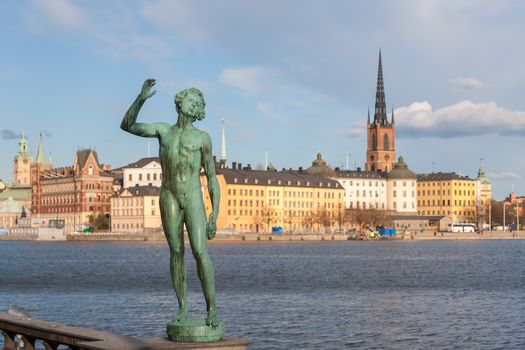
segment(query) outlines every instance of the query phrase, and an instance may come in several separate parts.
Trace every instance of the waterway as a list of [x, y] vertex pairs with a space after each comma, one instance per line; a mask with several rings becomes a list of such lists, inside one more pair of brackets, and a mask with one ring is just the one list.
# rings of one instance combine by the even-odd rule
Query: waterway
[[[251, 349], [525, 349], [525, 241], [471, 241], [355, 241], [296, 243], [259, 242], [210, 245], [210, 252], [215, 265], [218, 308], [228, 335], [252, 340]], [[160, 243], [65, 242], [61, 243], [11, 242], [2, 241], [0, 245], [0, 310], [4, 311], [14, 305], [24, 307], [36, 318], [67, 324], [111, 331], [137, 337], [164, 337], [165, 324], [176, 310], [176, 300], [171, 286], [168, 264], [169, 254], [167, 245]], [[187, 262], [191, 311], [196, 316], [204, 315], [205, 307], [191, 254], [187, 246]]]

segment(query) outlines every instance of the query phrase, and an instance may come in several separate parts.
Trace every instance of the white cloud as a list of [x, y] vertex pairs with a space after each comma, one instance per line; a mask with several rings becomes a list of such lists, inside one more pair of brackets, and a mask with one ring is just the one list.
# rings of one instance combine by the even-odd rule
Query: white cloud
[[455, 85], [456, 86], [460, 88], [472, 89], [483, 88], [488, 88], [489, 86], [478, 79], [470, 77], [458, 77], [452, 80], [452, 81]]
[[265, 79], [271, 74], [271, 70], [261, 67], [241, 67], [237, 68], [227, 68], [222, 71], [219, 78], [220, 82], [241, 92], [247, 94], [253, 94], [260, 91], [265, 83]]
[[491, 173], [487, 173], [487, 177], [490, 179], [501, 179], [506, 180], [519, 179], [523, 178], [518, 174], [514, 172], [506, 171], [508, 172]]
[[70, 29], [81, 28], [86, 24], [87, 20], [85, 13], [83, 13], [81, 9], [76, 6], [68, 0], [34, 0], [32, 4], [37, 13], [32, 16], [37, 15], [40, 20], [44, 19], [51, 24], [63, 29]]
[[415, 137], [430, 136], [442, 138], [450, 138], [479, 135], [494, 134], [508, 135], [513, 134], [525, 135], [525, 111], [512, 111], [499, 106], [493, 102], [481, 103], [477, 104], [470, 101], [461, 101], [451, 106], [440, 108], [434, 111], [430, 102], [424, 101], [412, 103], [409, 107], [402, 107], [395, 110], [396, 125], [398, 125], [400, 137]]

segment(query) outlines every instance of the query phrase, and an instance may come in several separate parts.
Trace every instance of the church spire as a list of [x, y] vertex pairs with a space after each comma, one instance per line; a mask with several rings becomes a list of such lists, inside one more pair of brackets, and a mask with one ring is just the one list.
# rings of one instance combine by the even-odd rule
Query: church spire
[[388, 124], [386, 112], [386, 108], [384, 88], [383, 78], [382, 63], [381, 50], [379, 50], [379, 54], [378, 71], [377, 79], [376, 98], [375, 107], [374, 124], [378, 124], [385, 126]]
[[394, 115], [394, 109], [392, 105], [391, 123], [391, 124], [395, 124]]
[[370, 114], [370, 107], [368, 107], [368, 125], [372, 124], [371, 123]]
[[43, 145], [43, 140], [42, 133], [40, 133], [40, 138], [37, 151], [36, 162], [38, 164], [42, 164], [46, 163], [44, 158]]
[[225, 165], [227, 160], [226, 148], [225, 131], [224, 124], [226, 119], [222, 118], [222, 126], [221, 145], [221, 150], [220, 163], [221, 165]]

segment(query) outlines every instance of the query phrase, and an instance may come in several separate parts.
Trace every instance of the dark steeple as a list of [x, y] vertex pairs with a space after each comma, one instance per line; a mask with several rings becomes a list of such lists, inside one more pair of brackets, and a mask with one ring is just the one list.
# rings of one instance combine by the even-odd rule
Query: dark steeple
[[388, 124], [386, 110], [385, 95], [384, 90], [383, 75], [382, 68], [381, 51], [380, 49], [379, 54], [378, 72], [377, 81], [376, 98], [375, 107], [374, 124], [378, 123], [383, 126], [389, 125]]
[[395, 124], [394, 117], [394, 109], [392, 105], [392, 111], [391, 120], [391, 124]]

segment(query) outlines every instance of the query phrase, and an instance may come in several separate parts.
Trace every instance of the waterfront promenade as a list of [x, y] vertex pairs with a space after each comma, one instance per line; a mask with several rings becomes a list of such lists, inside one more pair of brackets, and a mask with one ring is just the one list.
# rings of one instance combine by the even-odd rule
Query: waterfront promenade
[[[358, 235], [351, 234], [309, 233], [278, 234], [260, 233], [233, 233], [223, 234], [219, 233], [213, 240], [209, 241], [212, 244], [217, 243], [240, 242], [291, 242], [339, 241], [354, 240], [361, 240]], [[464, 233], [440, 232], [425, 231], [423, 232], [399, 234], [395, 237], [376, 237], [363, 240], [392, 240], [392, 239], [405, 241], [428, 240], [502, 240], [525, 239], [525, 231], [515, 231], [511, 232], [495, 231], [487, 231], [482, 234], [466, 232]], [[87, 234], [66, 235], [67, 240], [80, 242], [85, 241], [93, 242], [100, 241], [123, 241], [146, 242], [162, 242], [166, 240], [163, 234], [143, 234], [107, 233], [91, 233]], [[35, 239], [35, 236], [15, 235], [10, 236], [0, 236], [0, 240], [13, 241], [30, 241]], [[188, 236], [184, 237], [188, 242]]]

